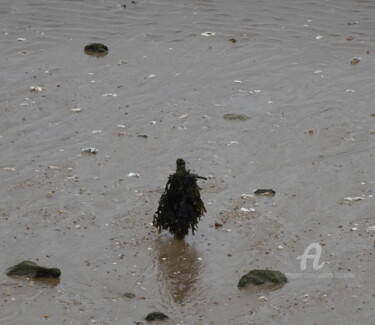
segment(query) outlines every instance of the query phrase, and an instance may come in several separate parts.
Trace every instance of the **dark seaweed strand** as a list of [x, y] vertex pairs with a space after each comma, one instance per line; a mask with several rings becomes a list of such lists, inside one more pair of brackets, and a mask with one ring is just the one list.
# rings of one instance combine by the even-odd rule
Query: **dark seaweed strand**
[[185, 170], [185, 161], [177, 159], [177, 172], [169, 177], [169, 178], [164, 192], [160, 199], [158, 209], [154, 216], [153, 223], [160, 233], [162, 229], [167, 230], [172, 234], [179, 238], [184, 238], [191, 228], [193, 234], [197, 229], [197, 225], [201, 217], [206, 211], [204, 204], [200, 197], [199, 189], [200, 189], [196, 182], [198, 176]]

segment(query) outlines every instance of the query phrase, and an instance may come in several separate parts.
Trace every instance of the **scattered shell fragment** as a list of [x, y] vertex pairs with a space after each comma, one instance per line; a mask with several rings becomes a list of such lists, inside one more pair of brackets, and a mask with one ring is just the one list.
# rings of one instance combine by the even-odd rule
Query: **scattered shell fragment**
[[117, 94], [115, 93], [106, 93], [101, 96], [105, 97], [112, 96], [113, 97], [117, 97]]
[[102, 130], [93, 130], [92, 132], [93, 134], [97, 134], [102, 132]]
[[201, 33], [202, 36], [215, 36], [216, 34], [217, 33], [213, 32], [208, 31], [206, 32]]
[[252, 199], [253, 195], [244, 193], [244, 194], [241, 195], [241, 199], [245, 199], [249, 197], [251, 197]]
[[58, 170], [60, 168], [57, 166], [51, 165], [47, 168], [54, 170]]
[[240, 211], [245, 212], [255, 212], [255, 209], [253, 208], [248, 209], [246, 208], [241, 208]]
[[323, 37], [325, 36], [318, 35], [318, 37], [317, 35], [315, 39], [318, 40], [325, 38]]
[[75, 108], [71, 108], [71, 111], [74, 112], [79, 112], [83, 109], [77, 107]]
[[363, 197], [347, 197], [343, 199], [346, 201], [358, 201], [363, 200]]
[[17, 38], [17, 41], [21, 41], [19, 42], [24, 41], [27, 39], [25, 38]]
[[359, 63], [361, 58], [360, 58], [355, 57], [351, 59], [350, 63], [353, 65], [354, 65]]
[[81, 152], [85, 152], [95, 154], [98, 152], [98, 149], [93, 147], [85, 147], [81, 149]]
[[367, 228], [366, 231], [366, 232], [370, 233], [371, 232], [375, 232], [375, 226], [371, 226]]
[[118, 62], [118, 66], [128, 63], [124, 60], [119, 60]]
[[30, 91], [33, 92], [42, 92], [43, 90], [43, 88], [39, 86], [30, 86]]
[[232, 82], [242, 84], [242, 81], [240, 80], [235, 80]]
[[260, 296], [258, 299], [258, 300], [263, 301], [268, 301], [268, 298], [265, 296]]
[[281, 245], [279, 245], [278, 244], [277, 249], [281, 250], [285, 248]]
[[3, 169], [6, 171], [16, 171], [16, 169], [12, 167], [4, 167]]
[[358, 227], [353, 227], [352, 226], [351, 231], [357, 231], [358, 229]]
[[136, 177], [137, 178], [141, 175], [139, 173], [132, 172], [128, 173], [127, 177], [128, 176], [129, 177]]
[[147, 77], [150, 79], [154, 78], [157, 76], [155, 74], [151, 74]]

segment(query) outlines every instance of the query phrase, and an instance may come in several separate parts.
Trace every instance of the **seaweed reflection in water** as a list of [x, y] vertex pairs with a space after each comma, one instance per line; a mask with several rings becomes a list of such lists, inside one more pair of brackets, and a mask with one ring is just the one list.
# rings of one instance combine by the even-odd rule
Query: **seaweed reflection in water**
[[198, 290], [196, 285], [200, 275], [204, 267], [202, 260], [200, 260], [198, 252], [194, 246], [184, 241], [169, 238], [165, 239], [159, 237], [156, 239], [155, 246], [158, 264], [158, 277], [169, 292], [174, 301], [179, 304], [183, 304], [189, 301], [192, 296], [197, 294]]

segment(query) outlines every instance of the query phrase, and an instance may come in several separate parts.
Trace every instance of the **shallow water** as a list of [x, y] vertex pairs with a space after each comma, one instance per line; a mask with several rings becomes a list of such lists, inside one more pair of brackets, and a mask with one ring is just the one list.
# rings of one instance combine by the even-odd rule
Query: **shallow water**
[[[363, 0], [299, 1], [290, 0], [270, 1], [178, 0], [126, 2], [126, 9], [114, 1], [5, 0], [0, 2], [0, 138], [1, 160], [0, 249], [0, 324], [134, 324], [156, 309], [170, 316], [169, 324], [372, 324], [374, 311], [374, 235], [366, 229], [374, 224], [373, 210], [374, 174], [373, 161], [375, 120], [372, 102], [374, 67], [375, 3]], [[210, 179], [199, 182], [208, 212], [202, 220], [197, 233], [180, 243], [164, 232], [160, 236], [150, 224], [164, 186], [178, 156], [184, 158], [195, 172]], [[62, 268], [62, 277], [56, 287], [8, 278], [5, 269], [27, 258], [46, 266]], [[270, 268], [291, 274], [289, 283], [277, 290], [237, 290], [237, 282], [243, 274], [255, 268]], [[301, 279], [292, 277], [316, 272], [311, 267], [302, 273], [298, 258], [312, 242], [322, 244], [321, 260], [326, 262], [318, 274], [323, 278]], [[93, 42], [103, 42], [109, 49], [109, 55], [98, 59], [84, 55], [84, 46]], [[240, 197], [245, 193], [250, 194], [258, 188], [272, 188], [277, 192], [275, 197]], [[223, 115], [232, 113], [250, 116], [246, 121], [225, 120]], [[97, 155], [81, 153], [82, 147], [98, 148]], [[123, 298], [124, 292], [135, 292], [136, 299]], [[41, 86], [41, 93], [29, 92], [30, 86]], [[359, 196], [364, 200], [348, 201], [343, 198]], [[358, 64], [349, 64], [353, 57], [361, 58]], [[255, 212], [243, 212], [240, 208], [255, 208]], [[128, 177], [129, 172], [140, 173], [139, 177]]]

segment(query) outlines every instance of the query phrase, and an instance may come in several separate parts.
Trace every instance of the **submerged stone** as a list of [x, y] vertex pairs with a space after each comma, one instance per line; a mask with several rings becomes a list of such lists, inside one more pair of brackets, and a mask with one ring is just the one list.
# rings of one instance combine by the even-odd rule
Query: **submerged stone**
[[258, 195], [269, 196], [273, 196], [277, 193], [272, 189], [259, 189], [253, 192], [255, 193], [253, 194]]
[[129, 298], [132, 299], [130, 298], [134, 298], [137, 296], [133, 293], [131, 292], [127, 292], [123, 294], [123, 297]]
[[163, 320], [170, 318], [168, 316], [160, 312], [152, 312], [147, 315], [145, 319], [148, 321], [152, 321]]
[[267, 283], [278, 284], [283, 284], [287, 282], [288, 282], [287, 277], [283, 273], [279, 271], [269, 270], [252, 270], [240, 278], [238, 285], [239, 289], [240, 288], [244, 287], [250, 284], [258, 285], [262, 285]]
[[243, 114], [239, 114], [227, 113], [229, 114], [225, 114], [224, 117], [225, 120], [246, 120], [250, 118], [249, 116]]
[[25, 276], [31, 278], [56, 278], [60, 277], [61, 273], [60, 269], [56, 268], [49, 268], [40, 266], [33, 262], [29, 261], [24, 261], [8, 269], [6, 274], [9, 276]]
[[99, 43], [92, 43], [85, 46], [84, 51], [86, 54], [90, 56], [103, 57], [107, 55], [109, 50], [108, 47], [103, 44]]

